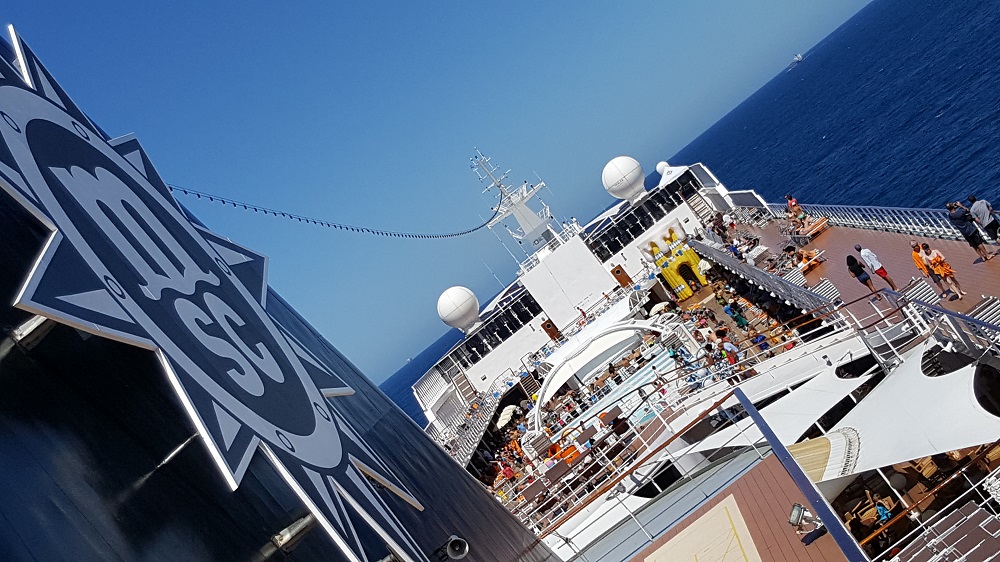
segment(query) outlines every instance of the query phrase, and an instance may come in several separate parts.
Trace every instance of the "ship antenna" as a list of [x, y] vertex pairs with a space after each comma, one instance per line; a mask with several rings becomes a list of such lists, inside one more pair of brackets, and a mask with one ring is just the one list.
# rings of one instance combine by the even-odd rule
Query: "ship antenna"
[[501, 193], [501, 201], [510, 194], [503, 182], [508, 176], [511, 170], [506, 171], [501, 174], [496, 174], [499, 168], [492, 163], [490, 158], [484, 155], [476, 148], [476, 156], [470, 159], [472, 163], [472, 168], [477, 174], [480, 181], [490, 180], [489, 185], [482, 191], [486, 194], [492, 187], [496, 187]]
[[528, 240], [533, 247], [551, 238], [551, 233], [547, 233], [551, 216], [548, 207], [543, 204], [542, 210], [537, 212], [529, 208], [527, 203], [541, 189], [547, 187], [543, 181], [530, 185], [526, 181], [520, 187], [514, 188], [504, 183], [509, 174], [509, 170], [501, 173], [496, 165], [476, 147], [474, 156], [470, 158], [471, 166], [481, 181], [490, 183], [482, 193], [488, 192], [491, 188], [496, 187], [498, 192], [498, 201], [495, 209], [495, 215], [486, 224], [491, 230], [510, 216], [518, 222], [519, 228], [511, 233], [517, 241]]
[[498, 283], [502, 289], [506, 286], [501, 282], [499, 278], [489, 265], [480, 256], [480, 260], [486, 268]]
[[510, 249], [497, 234], [491, 227], [490, 230], [501, 244], [502, 245], [518, 268], [521, 269], [521, 262], [516, 257]]

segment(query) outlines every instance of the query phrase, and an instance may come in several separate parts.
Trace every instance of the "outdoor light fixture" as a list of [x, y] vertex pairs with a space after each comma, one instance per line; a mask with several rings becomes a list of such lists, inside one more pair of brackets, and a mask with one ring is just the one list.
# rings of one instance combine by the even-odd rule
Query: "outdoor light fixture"
[[[434, 550], [432, 554], [440, 561], [455, 560], [460, 560], [465, 558], [469, 552], [469, 546], [467, 541], [462, 538], [452, 534], [447, 541], [441, 546]], [[391, 553], [376, 562], [401, 562], [394, 553], [390, 552]]]

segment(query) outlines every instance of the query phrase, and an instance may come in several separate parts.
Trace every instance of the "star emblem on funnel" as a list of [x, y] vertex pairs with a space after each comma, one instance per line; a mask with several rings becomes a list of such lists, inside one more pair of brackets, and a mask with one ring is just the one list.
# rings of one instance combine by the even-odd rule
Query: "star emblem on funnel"
[[230, 487], [236, 490], [254, 454], [266, 456], [350, 561], [367, 561], [373, 533], [402, 560], [417, 562], [427, 559], [389, 506], [400, 499], [419, 511], [421, 505], [336, 407], [336, 401], [354, 392], [329, 365], [271, 317], [265, 309], [267, 259], [193, 223], [172, 197], [136, 138], [108, 139], [71, 100], [31, 51], [11, 30], [19, 68], [0, 63], [0, 186], [52, 232], [16, 298], [17, 307], [91, 333], [147, 349], [156, 354], [166, 376]]

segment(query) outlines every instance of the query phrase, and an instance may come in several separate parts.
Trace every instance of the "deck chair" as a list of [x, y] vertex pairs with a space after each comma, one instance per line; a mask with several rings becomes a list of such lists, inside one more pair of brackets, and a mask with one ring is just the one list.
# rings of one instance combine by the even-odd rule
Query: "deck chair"
[[928, 304], [935, 305], [939, 303], [942, 299], [935, 289], [927, 282], [925, 278], [912, 277], [910, 283], [900, 292], [909, 300], [917, 300]]
[[823, 255], [825, 252], [825, 250], [819, 250], [816, 255], [812, 258], [808, 260], [799, 268], [803, 273], [803, 274], [807, 273], [816, 267], [821, 263], [825, 261]]
[[827, 278], [821, 278], [820, 282], [809, 290], [813, 292], [825, 299], [833, 303], [838, 303], [842, 301], [839, 289]]
[[977, 320], [998, 327], [994, 329], [976, 325], [975, 329], [981, 331], [983, 336], [995, 343], [1000, 343], [1000, 299], [994, 296], [987, 296], [983, 295], [983, 300], [978, 303], [967, 315]]
[[829, 220], [825, 217], [820, 217], [806, 230], [791, 234], [792, 241], [798, 246], [802, 247], [811, 242], [823, 232], [829, 228]]
[[752, 249], [745, 255], [747, 262], [754, 265], [765, 262], [770, 255], [768, 246], [758, 245]]
[[797, 286], [806, 286], [807, 281], [804, 275], [801, 270], [795, 268], [789, 270], [781, 275], [782, 279]]
[[[918, 301], [932, 305], [939, 304], [942, 298], [928, 282], [924, 278], [913, 277], [908, 285], [902, 289], [901, 293], [906, 300], [911, 301]], [[913, 319], [922, 317], [924, 321], [931, 321], [934, 314], [931, 310], [911, 304], [902, 308], [902, 312], [909, 318]]]
[[974, 307], [967, 315], [971, 317], [983, 322], [1000, 326], [1000, 299], [994, 296], [987, 296], [983, 295], [983, 300]]

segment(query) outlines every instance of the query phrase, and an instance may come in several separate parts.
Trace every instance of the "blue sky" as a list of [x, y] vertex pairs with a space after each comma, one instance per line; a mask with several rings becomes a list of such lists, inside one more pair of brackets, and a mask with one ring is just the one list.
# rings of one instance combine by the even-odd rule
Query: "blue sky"
[[[9, 3], [1, 13], [5, 23], [12, 23], [79, 105], [112, 136], [135, 132], [167, 182], [330, 221], [389, 230], [449, 232], [477, 225], [493, 205], [467, 164], [477, 146], [519, 182], [539, 174], [551, 189], [542, 195], [557, 217], [588, 219], [613, 200], [601, 188], [600, 173], [607, 160], [622, 153], [636, 157], [648, 171], [684, 146], [786, 66], [794, 54], [807, 51], [866, 4], [866, 0], [728, 2], [720, 0], [600, 2], [421, 3], [247, 2], [86, 3], [43, 1]], [[181, 198], [210, 228], [270, 257], [270, 283], [372, 380], [381, 382], [448, 329], [436, 316], [436, 297], [450, 285], [466, 285], [484, 300], [501, 288], [490, 269], [505, 283], [513, 279], [516, 264], [488, 230], [450, 241], [402, 240], [351, 234]], [[720, 178], [731, 187], [739, 187], [739, 178]]]

